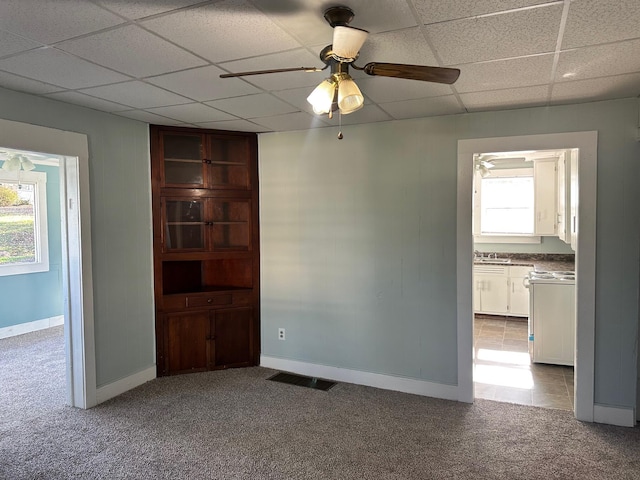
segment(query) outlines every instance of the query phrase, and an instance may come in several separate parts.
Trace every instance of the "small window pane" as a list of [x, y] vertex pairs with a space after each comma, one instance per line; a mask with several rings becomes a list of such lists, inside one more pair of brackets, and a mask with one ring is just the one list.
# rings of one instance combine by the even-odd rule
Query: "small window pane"
[[4, 182], [0, 182], [0, 265], [12, 265], [30, 263], [35, 263], [38, 257], [36, 247], [36, 212], [34, 207], [36, 196], [36, 185], [31, 183]]
[[483, 178], [481, 190], [481, 233], [484, 235], [499, 234], [532, 235], [534, 231], [534, 186], [532, 177], [501, 177], [497, 178]]

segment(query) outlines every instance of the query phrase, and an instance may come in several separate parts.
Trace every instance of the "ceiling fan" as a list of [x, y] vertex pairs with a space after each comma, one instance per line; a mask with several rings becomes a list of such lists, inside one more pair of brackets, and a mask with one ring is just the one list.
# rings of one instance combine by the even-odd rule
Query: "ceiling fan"
[[460, 69], [429, 66], [389, 63], [371, 62], [360, 68], [354, 63], [358, 57], [360, 49], [368, 36], [368, 31], [349, 26], [354, 16], [354, 12], [346, 6], [334, 6], [324, 11], [324, 17], [334, 30], [332, 44], [324, 48], [320, 53], [320, 59], [326, 65], [322, 68], [314, 67], [296, 67], [222, 74], [220, 78], [225, 78], [296, 71], [317, 72], [330, 68], [331, 74], [316, 87], [307, 98], [315, 114], [329, 114], [330, 119], [334, 111], [338, 110], [342, 114], [349, 114], [362, 108], [364, 101], [363, 95], [349, 74], [349, 67], [363, 71], [370, 76], [384, 76], [447, 84], [453, 84], [460, 75]]

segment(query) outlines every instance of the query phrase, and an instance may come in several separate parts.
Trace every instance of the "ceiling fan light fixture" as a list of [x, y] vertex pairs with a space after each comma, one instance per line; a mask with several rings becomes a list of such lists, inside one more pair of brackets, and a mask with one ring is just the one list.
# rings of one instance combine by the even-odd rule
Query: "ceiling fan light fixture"
[[338, 86], [338, 106], [342, 114], [350, 114], [362, 108], [364, 104], [364, 98], [360, 90], [349, 74], [341, 74]]
[[337, 85], [335, 81], [331, 78], [329, 78], [322, 81], [311, 93], [307, 98], [307, 101], [312, 105], [314, 113], [319, 114], [325, 114], [331, 111]]
[[358, 56], [360, 50], [367, 38], [368, 32], [364, 30], [347, 26], [336, 26], [334, 29], [332, 49], [332, 55], [336, 60], [344, 62], [353, 62]]
[[8, 155], [7, 159], [5, 160], [3, 164], [2, 169], [6, 171], [16, 171], [20, 170], [21, 166], [21, 162], [19, 156], [14, 154], [15, 155]]
[[28, 157], [24, 156], [22, 156], [21, 161], [22, 169], [25, 171], [30, 171], [35, 169], [36, 167], [33, 163]]

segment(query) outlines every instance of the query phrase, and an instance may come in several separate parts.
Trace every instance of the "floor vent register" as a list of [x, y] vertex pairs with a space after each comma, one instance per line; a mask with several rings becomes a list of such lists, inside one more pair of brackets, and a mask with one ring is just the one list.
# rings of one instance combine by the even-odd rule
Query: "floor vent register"
[[288, 373], [278, 373], [267, 379], [268, 380], [299, 386], [326, 391], [332, 388], [337, 383], [330, 381], [313, 377], [309, 377], [305, 376]]

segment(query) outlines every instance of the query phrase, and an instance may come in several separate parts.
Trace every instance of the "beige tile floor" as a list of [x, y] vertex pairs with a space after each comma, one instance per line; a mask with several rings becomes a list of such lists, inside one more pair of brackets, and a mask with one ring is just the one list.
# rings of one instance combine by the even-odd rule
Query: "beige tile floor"
[[573, 367], [531, 363], [528, 347], [527, 320], [515, 317], [476, 315], [474, 325], [474, 375], [475, 397], [505, 402], [567, 410], [573, 410]]

